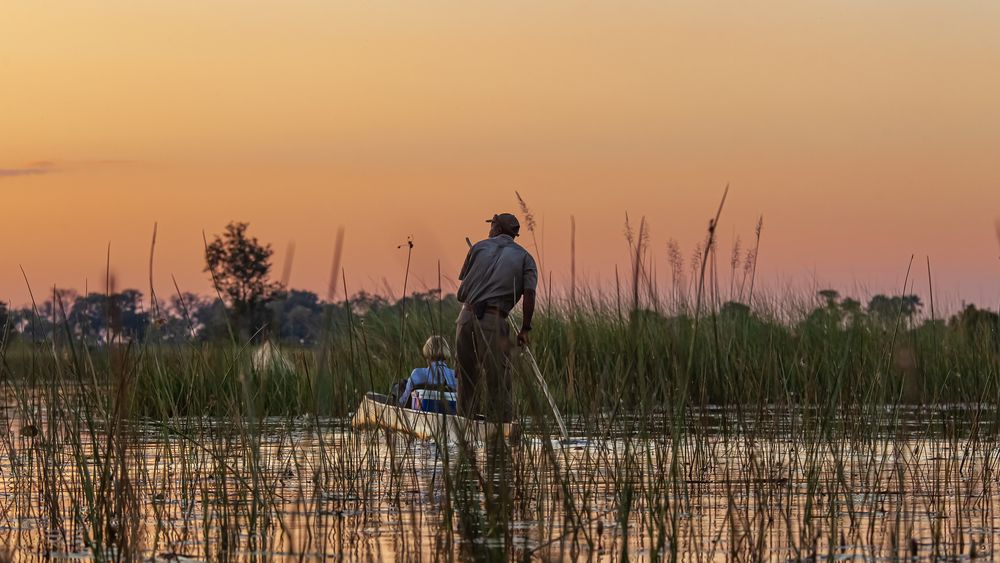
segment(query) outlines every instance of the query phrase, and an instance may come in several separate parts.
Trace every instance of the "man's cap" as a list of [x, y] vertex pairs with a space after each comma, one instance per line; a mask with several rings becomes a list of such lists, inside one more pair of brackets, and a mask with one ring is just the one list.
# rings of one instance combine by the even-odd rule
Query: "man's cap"
[[501, 213], [493, 216], [493, 218], [486, 221], [488, 223], [496, 225], [500, 228], [501, 233], [510, 235], [514, 237], [518, 236], [520, 227], [519, 221], [513, 214], [507, 213]]

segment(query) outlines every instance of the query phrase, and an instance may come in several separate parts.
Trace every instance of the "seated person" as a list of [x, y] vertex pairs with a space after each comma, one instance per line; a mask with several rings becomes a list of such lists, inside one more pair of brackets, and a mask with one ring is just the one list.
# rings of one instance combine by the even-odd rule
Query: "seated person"
[[413, 370], [405, 385], [403, 392], [396, 397], [400, 406], [409, 407], [411, 392], [418, 388], [435, 389], [443, 391], [455, 391], [457, 387], [455, 372], [447, 366], [446, 361], [450, 358], [451, 354], [447, 341], [439, 335], [434, 335], [427, 340], [422, 349], [423, 356], [428, 363], [428, 367], [417, 368]]

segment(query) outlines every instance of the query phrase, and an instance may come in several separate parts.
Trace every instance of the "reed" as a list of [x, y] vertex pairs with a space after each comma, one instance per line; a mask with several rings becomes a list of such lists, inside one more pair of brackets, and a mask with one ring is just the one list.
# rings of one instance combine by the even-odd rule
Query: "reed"
[[[152, 334], [139, 344], [116, 333], [98, 345], [65, 331], [65, 306], [59, 306], [60, 336], [49, 343], [5, 338], [0, 351], [6, 432], [0, 433], [0, 535], [11, 559], [83, 556], [97, 560], [269, 560], [338, 556], [351, 559], [446, 560], [591, 560], [601, 557], [652, 560], [747, 560], [843, 558], [990, 558], [996, 553], [996, 452], [1000, 447], [1000, 343], [995, 325], [969, 314], [944, 323], [936, 312], [927, 319], [866, 310], [836, 295], [775, 295], [753, 287], [761, 224], [751, 250], [730, 253], [728, 278], [714, 261], [718, 214], [687, 275], [679, 247], [668, 247], [672, 287], [658, 291], [642, 220], [632, 237], [626, 296], [576, 282], [564, 299], [556, 292], [536, 319], [532, 345], [536, 359], [569, 423], [570, 440], [559, 440], [547, 403], [535, 387], [525, 358], [515, 358], [515, 395], [525, 439], [509, 444], [431, 443], [349, 428], [345, 417], [367, 390], [383, 390], [421, 360], [417, 345], [429, 334], [449, 334], [460, 304], [439, 292], [402, 295], [399, 303], [362, 311], [347, 297], [338, 256], [334, 260], [323, 335], [316, 347], [279, 347], [286, 362], [254, 362], [252, 347], [236, 338], [223, 342], [167, 343]], [[720, 278], [732, 300], [721, 304]]]

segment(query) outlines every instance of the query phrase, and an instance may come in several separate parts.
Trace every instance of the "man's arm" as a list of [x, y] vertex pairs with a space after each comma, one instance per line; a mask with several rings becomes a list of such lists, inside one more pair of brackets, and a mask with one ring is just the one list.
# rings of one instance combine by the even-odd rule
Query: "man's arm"
[[522, 330], [531, 330], [533, 314], [535, 309], [536, 295], [536, 290], [526, 290], [523, 296], [522, 309], [523, 313]]
[[529, 338], [528, 334], [532, 327], [532, 322], [536, 299], [536, 290], [538, 279], [538, 271], [537, 266], [531, 254], [525, 253], [523, 269], [523, 298], [522, 305], [523, 319], [521, 329], [517, 337], [518, 345], [523, 346], [529, 344]]
[[519, 346], [526, 346], [529, 342], [529, 332], [532, 328], [532, 321], [535, 308], [536, 296], [536, 291], [532, 289], [524, 291], [522, 303], [522, 310], [523, 316], [521, 329], [517, 337]]

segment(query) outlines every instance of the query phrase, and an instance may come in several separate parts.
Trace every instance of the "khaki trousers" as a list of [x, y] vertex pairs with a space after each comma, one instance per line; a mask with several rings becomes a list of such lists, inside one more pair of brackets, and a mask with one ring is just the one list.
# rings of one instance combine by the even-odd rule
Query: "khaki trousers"
[[513, 418], [511, 367], [509, 357], [511, 348], [510, 329], [507, 319], [496, 312], [486, 312], [481, 319], [477, 319], [472, 311], [464, 307], [459, 316], [456, 329], [458, 396], [458, 412], [469, 419], [481, 414], [492, 422], [510, 422]]

